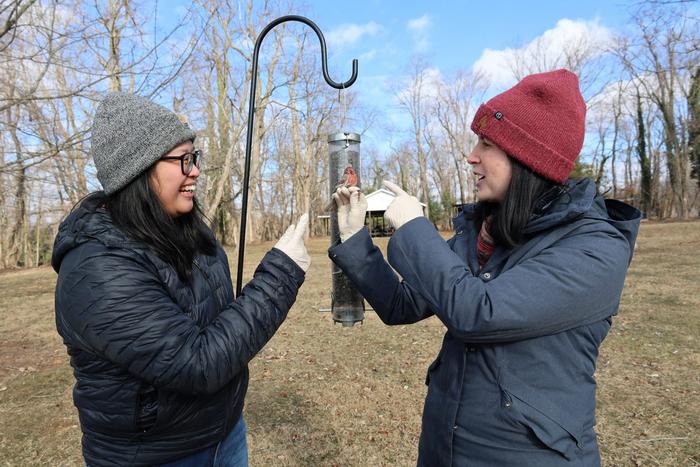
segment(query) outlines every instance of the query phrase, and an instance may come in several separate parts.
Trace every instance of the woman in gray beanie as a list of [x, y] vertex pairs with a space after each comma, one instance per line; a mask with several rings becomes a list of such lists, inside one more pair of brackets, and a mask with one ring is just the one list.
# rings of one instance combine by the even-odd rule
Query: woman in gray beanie
[[205, 223], [195, 195], [201, 154], [194, 146], [195, 133], [174, 113], [142, 97], [113, 92], [99, 104], [92, 128], [91, 150], [103, 191], [87, 196], [61, 225], [54, 246], [52, 264], [58, 275], [55, 299], [57, 328], [67, 347], [76, 380], [73, 395], [81, 423], [83, 456], [89, 466], [159, 465], [178, 466], [247, 466], [246, 430], [242, 412], [248, 381], [248, 363], [272, 337], [291, 307], [311, 261], [303, 241], [309, 216], [303, 215], [265, 256], [239, 297], [234, 297], [227, 257]]

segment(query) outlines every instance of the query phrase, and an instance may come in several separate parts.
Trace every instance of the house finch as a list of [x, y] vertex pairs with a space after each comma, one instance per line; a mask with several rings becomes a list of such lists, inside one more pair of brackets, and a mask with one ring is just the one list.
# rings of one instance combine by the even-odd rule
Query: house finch
[[[348, 165], [344, 170], [342, 175], [338, 181], [331, 195], [340, 187], [345, 187], [356, 186], [358, 182], [358, 178], [356, 173], [352, 165]], [[330, 203], [325, 207], [324, 211], [329, 211], [335, 207], [335, 203], [333, 199], [331, 199]]]
[[347, 187], [356, 186], [358, 181], [357, 175], [353, 169], [352, 165], [348, 165], [345, 169], [341, 177], [338, 182], [334, 191], [338, 188], [342, 186]]

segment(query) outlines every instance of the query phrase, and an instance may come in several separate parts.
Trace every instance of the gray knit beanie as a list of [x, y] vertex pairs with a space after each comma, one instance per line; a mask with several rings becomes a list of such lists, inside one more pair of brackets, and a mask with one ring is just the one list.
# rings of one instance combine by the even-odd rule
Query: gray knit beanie
[[106, 194], [112, 194], [127, 185], [164, 155], [180, 144], [190, 140], [194, 141], [197, 134], [173, 112], [143, 97], [122, 93], [110, 93], [98, 106], [93, 123], [91, 141], [91, 154], [97, 169], [97, 177], [103, 187]]

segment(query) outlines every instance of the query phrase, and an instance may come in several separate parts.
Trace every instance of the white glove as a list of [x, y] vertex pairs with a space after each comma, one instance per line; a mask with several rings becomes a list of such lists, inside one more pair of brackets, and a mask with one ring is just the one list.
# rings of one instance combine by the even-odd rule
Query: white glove
[[296, 225], [291, 224], [274, 247], [278, 249], [287, 255], [306, 273], [311, 263], [311, 259], [308, 253], [304, 242], [304, 238], [308, 224], [308, 213], [301, 215]]
[[338, 223], [341, 242], [345, 242], [349, 238], [363, 228], [365, 224], [365, 218], [368, 205], [364, 195], [357, 186], [349, 186], [351, 187], [340, 186], [332, 196], [337, 206]]
[[423, 209], [417, 198], [409, 195], [397, 185], [389, 181], [383, 181], [383, 186], [393, 192], [396, 196], [385, 212], [383, 217], [397, 230], [406, 223], [416, 218], [424, 216]]

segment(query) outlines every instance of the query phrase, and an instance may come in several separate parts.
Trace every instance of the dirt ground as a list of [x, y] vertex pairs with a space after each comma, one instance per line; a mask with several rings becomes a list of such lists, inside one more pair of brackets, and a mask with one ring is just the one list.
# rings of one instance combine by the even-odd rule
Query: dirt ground
[[[328, 238], [315, 238], [308, 245], [314, 261], [296, 303], [278, 333], [250, 365], [251, 381], [245, 409], [251, 466], [415, 466], [424, 393], [425, 370], [438, 351], [445, 327], [435, 318], [410, 326], [385, 327], [371, 310], [362, 324], [348, 329], [333, 324], [330, 314], [318, 311], [329, 306], [330, 264], [326, 254]], [[677, 223], [644, 223], [618, 315], [600, 353], [598, 369], [598, 434], [605, 466], [700, 466], [700, 221]], [[16, 466], [42, 465], [59, 466], [82, 465], [79, 424], [71, 396], [73, 378], [64, 346], [54, 327], [53, 297], [56, 275], [50, 268], [0, 272], [0, 464]], [[247, 247], [246, 270], [248, 275], [271, 244]], [[377, 241], [384, 249], [386, 238]]]

